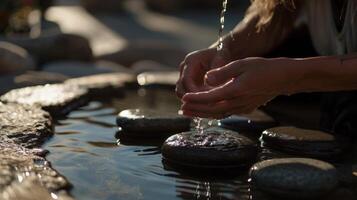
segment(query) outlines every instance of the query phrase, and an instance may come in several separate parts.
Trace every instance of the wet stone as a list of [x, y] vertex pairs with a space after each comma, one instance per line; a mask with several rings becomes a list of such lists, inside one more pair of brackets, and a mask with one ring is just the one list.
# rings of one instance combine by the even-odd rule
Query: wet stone
[[16, 143], [26, 147], [31, 147], [38, 146], [42, 144], [44, 140], [53, 134], [53, 127], [52, 120], [51, 116], [47, 112], [36, 106], [30, 106], [15, 104], [6, 104], [0, 103], [0, 136], [3, 137], [5, 136], [10, 139]]
[[259, 134], [263, 131], [269, 128], [275, 127], [278, 123], [270, 116], [264, 112], [259, 110], [257, 110], [249, 114], [243, 115], [237, 116], [239, 115], [234, 115], [229, 117], [225, 119], [220, 120], [220, 126], [225, 128], [234, 130], [240, 132], [252, 132], [259, 133]]
[[163, 72], [146, 72], [142, 73], [137, 76], [137, 80], [139, 84], [139, 85], [149, 87], [156, 87], [154, 86], [161, 87], [170, 87], [175, 88], [177, 80], [179, 79], [179, 72], [173, 71], [169, 72], [171, 71]]
[[263, 161], [252, 166], [250, 173], [251, 182], [254, 187], [258, 189], [276, 196], [289, 199], [315, 199], [322, 196], [327, 195], [337, 187], [338, 183], [338, 177], [336, 168], [328, 163], [318, 160], [303, 158], [285, 158], [281, 159], [274, 159]]
[[117, 125], [122, 129], [122, 133], [132, 137], [151, 138], [166, 138], [176, 133], [190, 130], [191, 119], [174, 113], [162, 113], [158, 111], [154, 110], [134, 109], [128, 109], [130, 110], [125, 110], [119, 113], [117, 117]]
[[124, 87], [129, 84], [136, 82], [135, 78], [132, 74], [126, 73], [108, 73], [106, 74], [102, 74], [82, 77], [70, 79], [65, 82], [67, 84], [73, 85], [81, 87], [88, 89], [89, 94], [92, 98], [96, 98], [114, 96], [122, 96], [124, 93]]
[[65, 84], [47, 84], [49, 85], [27, 87], [23, 88], [17, 89], [12, 90], [0, 97], [0, 100], [7, 103], [16, 103], [28, 105], [37, 105], [47, 111], [53, 116], [62, 116], [67, 114], [71, 111], [83, 105], [87, 102], [87, 90], [79, 87]]
[[275, 127], [267, 130], [263, 132], [261, 139], [262, 143], [265, 147], [276, 149], [276, 150], [296, 155], [306, 156], [318, 158], [322, 158], [333, 159], [344, 152], [349, 146], [348, 141], [344, 138], [334, 135], [320, 131], [314, 130], [310, 130], [293, 127]]
[[2, 200], [51, 200], [55, 199], [60, 200], [73, 200], [66, 192], [54, 193], [49, 192], [45, 187], [41, 185], [36, 176], [30, 176], [23, 180], [24, 181], [14, 183], [10, 186], [5, 189], [1, 194], [0, 192], [0, 196]]
[[[21, 183], [27, 179], [31, 177], [35, 177], [37, 181], [41, 183], [48, 191], [54, 192], [70, 188], [68, 181], [57, 172], [50, 167], [50, 163], [42, 157], [36, 156], [32, 150], [21, 146], [6, 138], [2, 137], [0, 144], [0, 194], [4, 194], [5, 190], [11, 191], [14, 184]], [[27, 196], [31, 196], [33, 191], [28, 191]]]
[[162, 154], [165, 160], [174, 165], [196, 168], [209, 168], [213, 169], [234, 168], [244, 167], [254, 162], [257, 156], [257, 144], [248, 138], [233, 131], [219, 128], [210, 128], [205, 130], [203, 134], [200, 134], [195, 131], [186, 132], [174, 135], [168, 138], [164, 143], [162, 147]]

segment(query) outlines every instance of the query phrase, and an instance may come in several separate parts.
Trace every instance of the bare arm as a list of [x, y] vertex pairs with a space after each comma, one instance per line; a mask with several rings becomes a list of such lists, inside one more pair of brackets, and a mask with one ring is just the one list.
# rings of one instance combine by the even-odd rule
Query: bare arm
[[294, 59], [290, 61], [292, 66], [290, 74], [295, 74], [298, 78], [295, 84], [290, 87], [290, 92], [293, 93], [304, 92], [327, 91], [355, 90], [357, 89], [357, 52], [352, 54], [345, 55], [339, 56], [330, 56], [316, 57], [301, 59]]
[[[226, 35], [224, 39], [224, 45], [230, 53], [231, 60], [235, 60], [254, 56], [263, 56], [265, 55], [282, 43], [293, 30], [295, 22], [299, 12], [298, 5], [294, 10], [290, 10], [282, 5], [276, 7], [276, 10], [270, 22], [269, 22], [261, 27], [259, 25], [261, 18], [259, 10], [255, 11], [250, 11], [240, 23], [233, 29], [231, 33]], [[217, 46], [217, 42], [213, 45], [213, 46]]]

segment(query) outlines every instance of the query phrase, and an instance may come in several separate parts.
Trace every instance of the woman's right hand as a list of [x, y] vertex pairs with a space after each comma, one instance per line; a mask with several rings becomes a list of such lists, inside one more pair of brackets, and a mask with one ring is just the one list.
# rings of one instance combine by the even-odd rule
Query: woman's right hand
[[187, 55], [185, 59], [180, 65], [180, 77], [176, 85], [176, 92], [177, 96], [181, 98], [181, 97], [187, 93], [198, 92], [208, 90], [211, 88], [204, 82], [206, 73], [212, 69], [224, 66], [224, 65], [229, 63], [229, 55], [228, 50], [224, 50], [218, 53], [216, 48], [209, 48], [207, 49], [199, 50], [191, 53]]

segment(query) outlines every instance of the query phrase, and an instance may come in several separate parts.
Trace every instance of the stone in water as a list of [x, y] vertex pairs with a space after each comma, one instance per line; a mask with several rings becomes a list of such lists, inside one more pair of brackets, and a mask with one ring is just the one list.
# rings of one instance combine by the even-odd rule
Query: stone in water
[[0, 97], [0, 100], [7, 103], [15, 103], [28, 105], [33, 106], [37, 105], [47, 111], [53, 116], [61, 116], [65, 115], [71, 111], [87, 103], [87, 89], [81, 88], [80, 87], [66, 84], [48, 84], [48, 85], [28, 87], [17, 89], [12, 90]]
[[263, 132], [261, 139], [264, 146], [278, 150], [284, 152], [302, 156], [306, 156], [318, 158], [335, 158], [339, 155], [343, 153], [349, 146], [348, 141], [344, 138], [334, 135], [320, 131], [314, 130], [310, 130], [293, 127], [275, 127], [267, 130]]
[[32, 147], [42, 145], [43, 141], [53, 134], [53, 125], [51, 117], [47, 112], [38, 107], [34, 106], [30, 106], [15, 104], [4, 104], [0, 103], [0, 137], [5, 136], [10, 139], [16, 143], [26, 147]]
[[135, 77], [131, 74], [125, 73], [106, 73], [108, 74], [103, 74], [87, 76], [77, 78], [73, 78], [66, 81], [65, 80], [65, 84], [68, 84], [88, 89], [89, 93], [89, 94], [92, 98], [96, 98], [114, 96], [122, 96], [124, 93], [124, 89], [125, 85], [131, 83], [135, 81]]
[[218, 169], [239, 168], [248, 165], [256, 159], [257, 153], [257, 145], [252, 140], [233, 131], [219, 128], [208, 128], [210, 129], [205, 129], [203, 134], [196, 134], [196, 131], [185, 132], [171, 136], [165, 141], [162, 147], [162, 154], [165, 160], [174, 165], [175, 165], [193, 168], [205, 168]]
[[191, 119], [174, 113], [163, 113], [155, 110], [133, 109], [128, 109], [130, 110], [125, 110], [119, 113], [117, 119], [117, 124], [122, 130], [123, 134], [127, 134], [134, 137], [151, 138], [157, 138], [168, 137], [179, 132], [188, 131], [190, 128]]
[[235, 115], [231, 116], [225, 119], [220, 120], [220, 126], [240, 132], [252, 132], [261, 134], [261, 132], [269, 128], [271, 128], [277, 125], [278, 123], [271, 117], [262, 111], [258, 110], [256, 110], [250, 114], [244, 115], [239, 115], [241, 116]]
[[260, 190], [285, 199], [314, 199], [326, 195], [334, 189], [335, 189], [338, 184], [338, 177], [336, 168], [328, 163], [318, 160], [303, 158], [285, 158], [281, 159], [273, 159], [260, 162], [256, 164], [251, 168], [250, 173], [251, 182], [253, 186]]

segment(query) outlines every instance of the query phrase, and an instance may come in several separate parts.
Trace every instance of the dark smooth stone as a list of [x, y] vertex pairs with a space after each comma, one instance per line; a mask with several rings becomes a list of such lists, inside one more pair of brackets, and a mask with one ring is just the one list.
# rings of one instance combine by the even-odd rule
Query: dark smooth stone
[[107, 97], [114, 96], [123, 96], [125, 87], [126, 84], [130, 84], [136, 81], [134, 75], [126, 73], [109, 73], [105, 74], [102, 74], [82, 77], [70, 79], [64, 82], [67, 84], [73, 85], [85, 88], [89, 90], [89, 95], [93, 98]]
[[1, 42], [0, 40], [0, 74], [4, 74], [17, 73], [22, 72], [27, 70], [31, 70], [35, 68], [35, 61], [27, 51], [19, 46], [6, 42]]
[[225, 128], [234, 130], [240, 132], [252, 132], [259, 133], [259, 134], [263, 131], [269, 128], [271, 128], [277, 126], [278, 124], [272, 117], [268, 115], [264, 112], [259, 110], [257, 110], [249, 114], [243, 115], [237, 116], [239, 115], [234, 115], [229, 117], [225, 119], [220, 120], [220, 126]]
[[304, 158], [285, 158], [281, 159], [273, 159], [260, 162], [253, 165], [250, 171], [251, 184], [258, 189], [276, 196], [288, 199], [314, 199], [326, 195], [337, 187], [338, 183], [338, 173], [334, 166], [325, 162], [317, 160]]
[[175, 165], [188, 167], [206, 169], [204, 168], [219, 169], [241, 168], [248, 165], [255, 161], [257, 156], [257, 144], [248, 138], [233, 131], [219, 128], [210, 128], [205, 130], [203, 134], [200, 134], [195, 131], [186, 132], [174, 135], [168, 138], [164, 143], [162, 147], [162, 154], [165, 160]]
[[66, 84], [47, 84], [49, 85], [27, 87], [18, 89], [15, 89], [8, 92], [0, 97], [0, 100], [7, 103], [16, 103], [28, 105], [37, 105], [47, 111], [53, 116], [63, 116], [67, 114], [71, 111], [87, 103], [87, 90], [83, 88], [78, 87]]
[[45, 111], [38, 107], [34, 106], [28, 106], [16, 104], [4, 104], [0, 103], [0, 135], [7, 137], [16, 143], [26, 147], [31, 147], [38, 146], [44, 142], [44, 140], [53, 134], [53, 125], [51, 116]]
[[320, 131], [314, 130], [310, 130], [293, 127], [275, 127], [267, 130], [263, 132], [261, 139], [264, 146], [288, 153], [302, 156], [306, 156], [318, 158], [334, 158], [343, 153], [349, 146], [349, 142], [344, 138], [334, 135]]
[[130, 110], [125, 110], [119, 113], [117, 117], [117, 125], [122, 129], [123, 133], [131, 135], [134, 137], [149, 138], [157, 138], [168, 137], [172, 135], [181, 132], [190, 130], [191, 119], [174, 113], [162, 113], [154, 110], [132, 109], [128, 109]]

